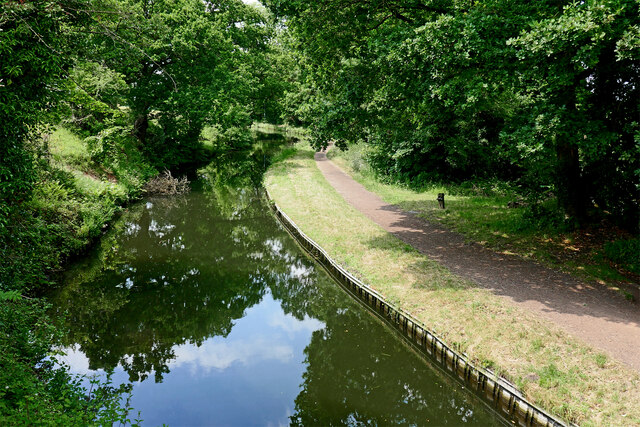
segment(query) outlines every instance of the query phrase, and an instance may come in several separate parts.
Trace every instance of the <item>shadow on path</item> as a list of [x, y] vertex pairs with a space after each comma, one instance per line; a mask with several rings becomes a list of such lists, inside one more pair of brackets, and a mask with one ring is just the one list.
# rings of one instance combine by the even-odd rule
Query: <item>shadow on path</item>
[[393, 205], [387, 204], [376, 195], [367, 190], [327, 159], [325, 152], [315, 154], [316, 163], [328, 182], [352, 205], [373, 221], [422, 253], [444, 265], [455, 274], [508, 299], [527, 310], [533, 311], [552, 321], [572, 335], [595, 347], [605, 351], [613, 357], [640, 371], [640, 310], [618, 293], [603, 286], [582, 281], [565, 274], [514, 256], [499, 254], [474, 243], [468, 244], [463, 236], [426, 221]]

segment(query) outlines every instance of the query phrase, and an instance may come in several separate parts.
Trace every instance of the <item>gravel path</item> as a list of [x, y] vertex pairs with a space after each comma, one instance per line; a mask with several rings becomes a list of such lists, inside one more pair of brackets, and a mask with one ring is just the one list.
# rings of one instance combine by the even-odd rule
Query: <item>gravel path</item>
[[384, 202], [379, 196], [367, 190], [327, 159], [325, 152], [315, 154], [316, 163], [326, 179], [347, 201], [370, 219], [429, 257], [441, 263], [454, 273], [502, 296], [519, 306], [534, 312], [555, 323], [570, 334], [632, 367], [640, 372], [640, 307], [627, 301], [618, 293], [599, 285], [580, 281], [568, 275], [519, 258], [495, 253], [477, 244], [466, 244], [464, 237]]

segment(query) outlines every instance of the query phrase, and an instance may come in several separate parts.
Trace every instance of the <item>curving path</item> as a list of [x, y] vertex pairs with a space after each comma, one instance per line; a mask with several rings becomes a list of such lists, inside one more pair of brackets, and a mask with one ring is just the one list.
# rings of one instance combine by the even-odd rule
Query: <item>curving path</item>
[[558, 325], [570, 334], [616, 358], [640, 372], [640, 308], [624, 299], [617, 293], [602, 286], [580, 281], [568, 275], [519, 258], [495, 253], [477, 244], [466, 244], [463, 236], [426, 221], [393, 205], [387, 204], [377, 195], [367, 190], [327, 159], [325, 152], [317, 152], [315, 156], [316, 164], [327, 180], [345, 200], [373, 221], [432, 259], [436, 260], [456, 274], [492, 291], [506, 298], [515, 304], [536, 313]]

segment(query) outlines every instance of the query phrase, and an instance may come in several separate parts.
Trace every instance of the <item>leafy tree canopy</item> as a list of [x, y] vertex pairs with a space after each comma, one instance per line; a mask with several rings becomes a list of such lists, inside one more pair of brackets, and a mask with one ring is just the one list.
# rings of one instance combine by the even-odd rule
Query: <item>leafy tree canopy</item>
[[514, 180], [535, 197], [555, 196], [565, 215], [582, 222], [598, 207], [634, 229], [638, 223], [638, 129], [639, 105], [638, 28], [640, 17], [638, 2], [625, 0], [573, 2], [547, 1], [526, 3], [507, 0], [491, 0], [472, 3], [456, 1], [362, 1], [331, 0], [327, 2], [266, 0], [268, 7], [285, 21], [292, 35], [303, 77], [297, 94], [287, 96], [305, 105], [289, 106], [290, 117], [311, 126], [317, 147], [334, 140], [339, 147], [363, 140], [369, 147], [369, 161], [381, 175], [412, 183], [430, 180], [459, 180], [490, 176]]

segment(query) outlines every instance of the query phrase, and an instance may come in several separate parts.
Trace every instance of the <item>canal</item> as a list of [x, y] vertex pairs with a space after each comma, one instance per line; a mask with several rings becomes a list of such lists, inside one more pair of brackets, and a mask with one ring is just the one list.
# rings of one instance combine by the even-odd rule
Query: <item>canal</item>
[[150, 197], [130, 207], [88, 256], [75, 264], [65, 277], [64, 284], [50, 296], [55, 312], [66, 317], [65, 361], [75, 373], [101, 375], [112, 370], [114, 383], [133, 383], [131, 405], [147, 425], [390, 425], [499, 425], [503, 424], [488, 407], [404, 343], [397, 333], [355, 301], [300, 249], [272, 215], [259, 182], [273, 150], [283, 142], [266, 138], [245, 152], [223, 154], [210, 165], [198, 171], [191, 193], [173, 197]]

